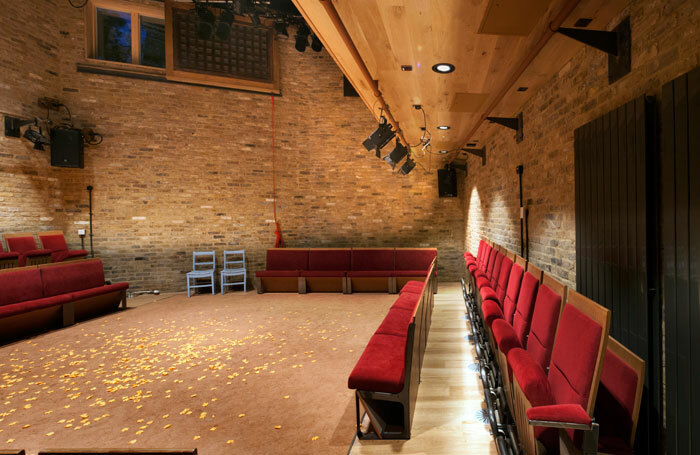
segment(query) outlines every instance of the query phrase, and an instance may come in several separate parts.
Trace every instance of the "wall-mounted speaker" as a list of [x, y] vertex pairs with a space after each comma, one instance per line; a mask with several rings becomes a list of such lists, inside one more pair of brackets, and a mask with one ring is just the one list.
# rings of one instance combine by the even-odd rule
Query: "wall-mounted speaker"
[[438, 179], [438, 187], [439, 197], [457, 197], [457, 184], [456, 171], [453, 167], [448, 165], [444, 169], [440, 169], [437, 171]]
[[55, 128], [51, 130], [51, 165], [59, 167], [80, 168], [84, 168], [84, 145], [82, 133], [80, 129], [70, 128]]

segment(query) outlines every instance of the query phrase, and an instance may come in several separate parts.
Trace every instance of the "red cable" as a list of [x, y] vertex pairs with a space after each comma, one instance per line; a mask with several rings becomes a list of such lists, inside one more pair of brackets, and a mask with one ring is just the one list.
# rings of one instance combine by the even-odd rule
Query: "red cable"
[[276, 214], [276, 193], [275, 170], [275, 157], [274, 114], [274, 96], [271, 95], [271, 120], [272, 142], [272, 162], [273, 204], [273, 215], [276, 229], [275, 232], [276, 239], [275, 242], [275, 248], [280, 248], [284, 247], [281, 232], [281, 230], [277, 221]]

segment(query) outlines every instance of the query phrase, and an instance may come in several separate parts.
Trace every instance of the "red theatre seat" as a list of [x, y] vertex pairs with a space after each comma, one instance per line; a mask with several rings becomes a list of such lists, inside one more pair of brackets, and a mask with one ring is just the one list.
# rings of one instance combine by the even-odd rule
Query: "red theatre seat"
[[304, 278], [305, 286], [305, 291], [316, 292], [347, 292], [345, 280], [346, 272], [351, 268], [351, 250], [348, 248], [344, 249], [310, 249], [308, 270], [302, 270], [300, 276]]
[[382, 334], [378, 333], [372, 336], [363, 353], [351, 373], [348, 380], [348, 387], [352, 389], [391, 393], [399, 393], [403, 389], [405, 373], [405, 362], [406, 336], [399, 336]]
[[351, 270], [347, 272], [351, 292], [387, 292], [391, 290], [393, 281], [392, 279], [395, 268], [395, 248], [353, 248]]
[[0, 269], [4, 269], [18, 267], [19, 261], [19, 253], [15, 252], [5, 252], [2, 243], [0, 243]]
[[4, 237], [9, 251], [19, 253], [18, 264], [21, 267], [28, 265], [35, 265], [48, 263], [52, 262], [51, 255], [51, 250], [47, 249], [38, 249], [32, 233], [19, 233], [15, 234], [5, 234]]
[[[425, 281], [427, 273], [432, 263], [437, 256], [437, 249], [433, 248], [395, 248], [395, 269], [392, 275], [395, 279], [396, 290], [401, 290], [409, 281]], [[437, 268], [435, 268], [435, 275], [437, 275]]]
[[266, 262], [267, 266], [266, 270], [256, 271], [255, 275], [256, 279], [256, 287], [258, 294], [264, 291], [279, 292], [299, 292], [299, 279], [302, 271], [308, 270], [309, 262], [309, 249], [305, 248], [273, 248], [267, 250], [267, 255]]
[[37, 233], [43, 248], [51, 251], [52, 262], [62, 262], [68, 260], [86, 258], [89, 252], [83, 249], [79, 250], [69, 250], [64, 236], [61, 231], [48, 231]]

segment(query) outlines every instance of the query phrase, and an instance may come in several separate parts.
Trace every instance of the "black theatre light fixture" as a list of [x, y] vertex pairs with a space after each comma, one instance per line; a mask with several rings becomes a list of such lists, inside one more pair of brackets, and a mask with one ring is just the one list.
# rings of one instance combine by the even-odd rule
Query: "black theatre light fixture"
[[281, 22], [277, 22], [274, 26], [276, 33], [277, 37], [281, 39], [285, 39], [285, 40], [289, 38], [289, 35], [287, 30], [287, 26], [285, 23]]
[[410, 173], [416, 165], [416, 162], [410, 157], [409, 156], [401, 167], [399, 171], [399, 174], [404, 175], [406, 175]]
[[310, 34], [310, 30], [307, 25], [303, 24], [298, 27], [295, 37], [295, 46], [296, 50], [300, 52], [304, 52], [308, 45], [308, 38]]
[[379, 150], [384, 147], [387, 143], [393, 139], [396, 133], [392, 128], [391, 124], [387, 122], [386, 118], [382, 116], [377, 129], [363, 142], [364, 147], [369, 151], [376, 150], [378, 157], [379, 155]]
[[34, 150], [44, 150], [43, 145], [50, 145], [50, 139], [44, 136], [40, 127], [36, 131], [31, 126], [24, 131], [23, 137], [34, 144]]
[[396, 166], [408, 153], [407, 148], [396, 139], [396, 144], [392, 152], [383, 158], [394, 170]]
[[233, 23], [235, 19], [234, 12], [227, 7], [222, 11], [219, 20], [216, 26], [215, 37], [221, 41], [229, 41], [231, 33], [231, 28]]
[[198, 19], [196, 27], [196, 32], [199, 39], [211, 39], [214, 32], [214, 26], [216, 19], [214, 13], [201, 2], [196, 2], [196, 6], [195, 8]]
[[312, 38], [311, 45], [312, 50], [316, 52], [320, 52], [323, 48], [323, 44], [322, 43], [315, 34], [314, 34]]

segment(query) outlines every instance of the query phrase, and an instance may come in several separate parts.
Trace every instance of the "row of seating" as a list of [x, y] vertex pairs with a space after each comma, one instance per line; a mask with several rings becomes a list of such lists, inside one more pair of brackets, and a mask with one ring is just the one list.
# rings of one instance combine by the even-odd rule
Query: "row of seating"
[[[369, 341], [348, 379], [348, 387], [355, 390], [357, 436], [362, 439], [409, 439], [420, 375], [432, 315], [435, 280], [434, 269], [437, 261], [433, 260], [424, 277], [424, 281], [409, 281], [401, 290], [399, 296]], [[370, 425], [363, 426], [360, 403], [365, 411]]]
[[[48, 449], [39, 451], [37, 455], [126, 455], [198, 455], [197, 449], [187, 449], [183, 450], [175, 449]], [[0, 455], [26, 455], [25, 450], [0, 450]]]
[[7, 245], [7, 252], [0, 241], [0, 269], [20, 267], [56, 262], [62, 262], [68, 260], [81, 259], [87, 257], [88, 253], [86, 250], [69, 250], [68, 246], [62, 231], [44, 231], [37, 234], [43, 248], [38, 248], [33, 233], [17, 233], [11, 234], [7, 233], [3, 235], [4, 240]]
[[436, 248], [275, 248], [267, 250], [267, 261], [266, 270], [255, 272], [255, 286], [258, 293], [269, 292], [341, 292], [345, 293], [358, 292], [384, 292], [397, 293], [406, 282], [413, 280], [423, 280], [426, 272], [437, 255]]
[[628, 454], [632, 452], [644, 380], [644, 362], [609, 335], [610, 311], [562, 284], [532, 264], [498, 246], [482, 239], [477, 255], [465, 253], [465, 263], [468, 274], [468, 283], [463, 282], [463, 291], [474, 342], [476, 347], [491, 427], [501, 454], [525, 454], [559, 453], [561, 449], [569, 453], [595, 453]]
[[0, 270], [0, 341], [7, 341], [16, 339], [41, 328], [66, 326], [112, 309], [116, 309], [121, 302], [122, 308], [126, 308], [126, 291], [129, 286], [127, 282], [111, 284], [105, 282], [103, 266], [101, 259], [86, 259], [54, 264], [45, 264]]

